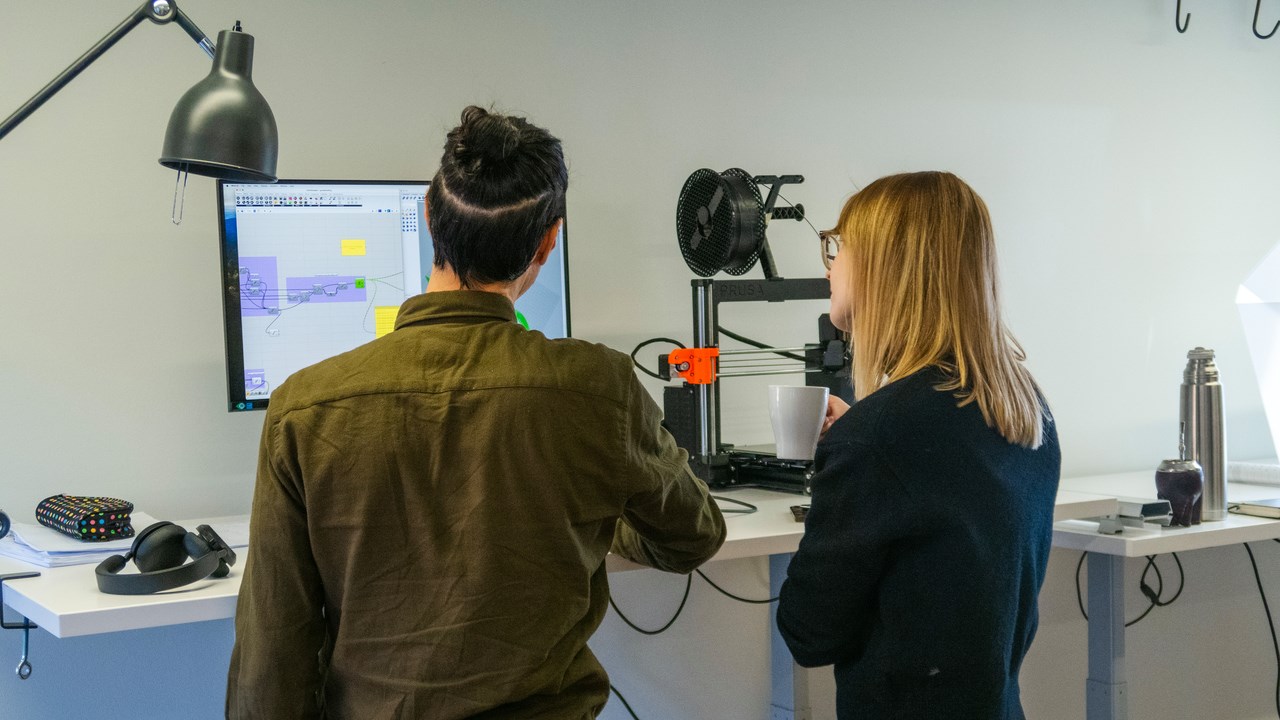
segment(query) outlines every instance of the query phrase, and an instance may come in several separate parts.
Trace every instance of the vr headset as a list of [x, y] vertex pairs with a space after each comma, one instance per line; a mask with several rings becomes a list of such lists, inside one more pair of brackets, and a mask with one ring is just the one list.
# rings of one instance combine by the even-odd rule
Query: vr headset
[[[102, 561], [96, 568], [96, 577], [99, 590], [105, 594], [136, 595], [156, 593], [194, 583], [209, 577], [218, 578], [226, 577], [237, 560], [235, 553], [209, 525], [199, 525], [195, 534], [167, 520], [150, 525], [136, 536], [127, 555], [114, 555]], [[140, 572], [135, 574], [119, 574], [131, 558]]]

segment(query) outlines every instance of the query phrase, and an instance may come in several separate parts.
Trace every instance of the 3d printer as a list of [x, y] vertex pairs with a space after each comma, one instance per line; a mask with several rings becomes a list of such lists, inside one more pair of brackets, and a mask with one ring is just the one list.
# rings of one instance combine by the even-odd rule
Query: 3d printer
[[[679, 445], [689, 452], [692, 471], [713, 487], [751, 485], [804, 493], [811, 470], [812, 462], [777, 459], [768, 447], [742, 448], [721, 441], [720, 379], [733, 377], [804, 373], [806, 385], [824, 386], [847, 401], [852, 401], [849, 366], [849, 345], [824, 312], [818, 319], [818, 342], [790, 348], [768, 347], [718, 327], [719, 306], [723, 303], [823, 300], [831, 296], [827, 278], [781, 278], [777, 274], [765, 231], [770, 220], [805, 220], [803, 205], [776, 207], [782, 185], [803, 183], [802, 175], [754, 176], [734, 167], [719, 173], [706, 169], [697, 170], [686, 180], [677, 205], [677, 231], [680, 249], [690, 269], [701, 278], [692, 280], [693, 345], [661, 356], [658, 375], [665, 379], [682, 379], [683, 385], [664, 388], [665, 423]], [[765, 277], [761, 280], [714, 280], [709, 277], [723, 271], [736, 277], [749, 271], [759, 259]], [[721, 350], [719, 344], [721, 333], [755, 347], [751, 349]], [[768, 189], [763, 198], [760, 187]]]

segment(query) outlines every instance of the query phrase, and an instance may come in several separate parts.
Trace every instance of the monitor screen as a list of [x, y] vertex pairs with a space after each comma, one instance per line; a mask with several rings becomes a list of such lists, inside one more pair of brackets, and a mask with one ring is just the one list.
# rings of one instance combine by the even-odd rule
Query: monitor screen
[[[271, 184], [219, 181], [218, 190], [229, 404], [231, 412], [266, 409], [272, 389], [297, 370], [356, 347], [392, 331], [400, 303], [425, 289], [434, 255], [428, 227], [422, 221], [427, 182], [282, 180]], [[553, 339], [570, 336], [566, 238], [563, 226], [556, 247], [534, 284], [516, 304], [518, 322]]]

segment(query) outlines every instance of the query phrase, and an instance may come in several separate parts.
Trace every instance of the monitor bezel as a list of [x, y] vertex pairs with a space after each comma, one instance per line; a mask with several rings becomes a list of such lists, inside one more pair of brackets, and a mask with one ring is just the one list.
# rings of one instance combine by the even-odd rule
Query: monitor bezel
[[[240, 313], [241, 305], [239, 270], [238, 235], [236, 253], [232, 255], [226, 233], [227, 225], [224, 213], [224, 188], [225, 184], [276, 186], [284, 184], [344, 185], [420, 185], [429, 188], [430, 180], [375, 180], [288, 178], [280, 178], [274, 183], [260, 183], [220, 179], [216, 184], [216, 214], [218, 225], [223, 311], [224, 349], [227, 385], [228, 412], [262, 411], [269, 407], [270, 398], [249, 400], [245, 397], [243, 323]], [[564, 316], [566, 337], [572, 337], [572, 317], [569, 266], [567, 217], [563, 219], [560, 233], [561, 269], [564, 292]]]

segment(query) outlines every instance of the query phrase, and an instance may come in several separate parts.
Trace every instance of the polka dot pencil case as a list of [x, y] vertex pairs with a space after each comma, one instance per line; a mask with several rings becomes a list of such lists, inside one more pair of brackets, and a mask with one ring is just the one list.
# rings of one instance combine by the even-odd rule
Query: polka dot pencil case
[[134, 533], [130, 518], [134, 505], [128, 501], [107, 497], [56, 495], [41, 501], [36, 510], [37, 521], [43, 525], [86, 542], [108, 541], [132, 537]]

